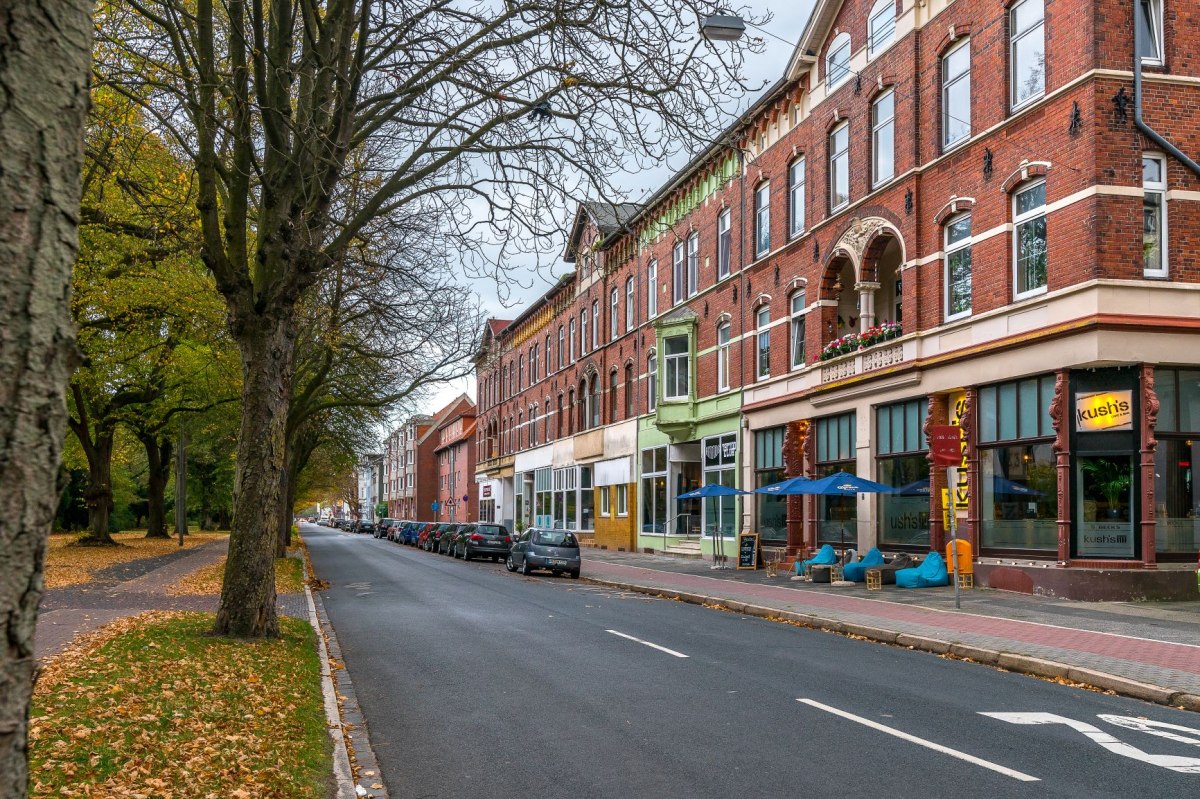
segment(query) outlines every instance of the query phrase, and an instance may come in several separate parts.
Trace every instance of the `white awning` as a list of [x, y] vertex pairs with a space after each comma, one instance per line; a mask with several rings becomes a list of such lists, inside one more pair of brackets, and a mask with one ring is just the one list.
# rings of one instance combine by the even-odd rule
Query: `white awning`
[[631, 456], [600, 461], [594, 464], [594, 473], [593, 478], [595, 486], [607, 486], [620, 485], [632, 483], [632, 468]]

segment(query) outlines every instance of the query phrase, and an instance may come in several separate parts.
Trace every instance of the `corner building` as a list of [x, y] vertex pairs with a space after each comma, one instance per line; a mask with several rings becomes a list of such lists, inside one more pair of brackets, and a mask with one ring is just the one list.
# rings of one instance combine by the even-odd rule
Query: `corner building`
[[[527, 451], [520, 437], [505, 450], [504, 434], [528, 426], [530, 402], [580, 422], [544, 434], [547, 442], [635, 422], [637, 442], [626, 491], [636, 494], [635, 547], [712, 549], [744, 528], [792, 556], [822, 545], [921, 551], [944, 547], [950, 514], [979, 557], [978, 580], [999, 587], [1079, 597], [1171, 596], [1188, 589], [1182, 565], [1200, 550], [1200, 504], [1192, 471], [1200, 422], [1200, 262], [1194, 254], [1200, 219], [1200, 133], [1190, 119], [1200, 100], [1200, 5], [1179, 0], [952, 0], [819, 0], [783, 76], [714, 144], [640, 207], [581, 206], [568, 257], [578, 268], [544, 298], [549, 329], [519, 343], [511, 324], [488, 342], [479, 385], [500, 384], [494, 407], [501, 456]], [[887, 496], [677, 501], [688, 488], [716, 481], [749, 489], [795, 475], [817, 477], [841, 469], [900, 488]], [[564, 357], [561, 397], [528, 371], [529, 345], [563, 335], [580, 345]], [[928, 459], [929, 426], [960, 425], [964, 452], [954, 487]]]

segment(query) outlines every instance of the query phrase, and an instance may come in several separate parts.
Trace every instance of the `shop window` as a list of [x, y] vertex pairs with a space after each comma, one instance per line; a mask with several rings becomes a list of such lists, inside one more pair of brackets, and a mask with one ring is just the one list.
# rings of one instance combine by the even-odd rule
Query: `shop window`
[[594, 511], [594, 488], [592, 480], [592, 466], [579, 466], [579, 528], [583, 530], [595, 530]]
[[663, 394], [664, 400], [674, 400], [687, 399], [689, 395], [690, 377], [690, 357], [688, 339], [687, 335], [667, 337], [664, 342], [665, 353], [664, 358], [664, 365], [665, 377]]
[[1144, 154], [1142, 160], [1143, 186], [1143, 265], [1145, 277], [1159, 278], [1168, 276], [1167, 259], [1167, 223], [1165, 199], [1166, 195], [1166, 162], [1162, 156], [1153, 154]]
[[641, 531], [645, 534], [665, 536], [668, 510], [667, 505], [667, 448], [664, 446], [642, 451], [641, 486], [642, 520]]
[[893, 42], [896, 29], [895, 0], [878, 0], [872, 8], [868, 18], [868, 55], [872, 58]]
[[942, 88], [941, 92], [942, 112], [942, 145], [945, 150], [971, 136], [971, 55], [970, 40], [966, 39], [946, 53], [942, 59]]
[[948, 321], [969, 315], [972, 307], [972, 269], [971, 232], [972, 218], [969, 212], [953, 218], [945, 227], [944, 267], [945, 319]]
[[894, 90], [889, 89], [873, 102], [871, 108], [872, 187], [877, 187], [893, 178], [895, 164], [894, 127], [895, 95]]
[[728, 208], [719, 213], [717, 220], [717, 279], [721, 280], [729, 275], [731, 271], [732, 239], [731, 226], [731, 214]]
[[877, 481], [896, 489], [896, 493], [876, 495], [879, 514], [879, 543], [883, 545], [929, 547], [929, 531], [930, 469], [927, 457], [928, 446], [923, 430], [928, 408], [927, 400], [923, 398], [876, 407], [876, 455]]
[[[781, 426], [756, 431], [754, 435], [755, 447], [755, 487], [759, 488], [785, 480], [782, 454], [785, 428]], [[787, 538], [787, 497], [771, 495], [756, 494], [754, 498], [756, 507], [755, 520], [762, 541], [785, 542]]]
[[1045, 292], [1047, 285], [1047, 267], [1048, 257], [1046, 211], [1046, 181], [1038, 181], [1016, 192], [1014, 196], [1014, 288], [1017, 299]]
[[1155, 372], [1155, 390], [1161, 404], [1155, 434], [1159, 442], [1155, 453], [1155, 496], [1156, 550], [1164, 554], [1181, 554], [1192, 558], [1200, 548], [1200, 495], [1196, 483], [1196, 465], [1200, 457], [1200, 370], [1157, 368]]
[[795, 237], [805, 230], [805, 197], [806, 175], [806, 162], [805, 157], [801, 156], [791, 163], [788, 170], [789, 212], [789, 237]]
[[849, 143], [849, 122], [844, 122], [833, 128], [828, 137], [829, 177], [829, 206], [831, 214], [847, 205], [850, 198], [848, 141]]
[[[817, 419], [815, 423], [817, 477], [823, 477], [840, 471], [857, 474], [856, 447], [856, 413], [850, 412], [834, 416]], [[855, 542], [857, 537], [857, 504], [855, 496], [818, 496], [817, 501], [817, 531], [818, 543], [828, 543], [842, 545]]]
[[1044, 0], [1023, 0], [1013, 5], [1009, 13], [1011, 89], [1011, 105], [1015, 109], [1035, 100], [1044, 93], [1045, 79], [1044, 12]]
[[1055, 378], [1050, 375], [980, 388], [979, 392], [978, 428], [980, 463], [980, 485], [970, 489], [980, 491], [981, 549], [1057, 550], [1057, 478], [1052, 444], [1054, 433], [1049, 411], [1053, 399]]
[[[703, 484], [736, 487], [737, 443], [737, 435], [732, 433], [704, 439], [702, 443], [703, 459]], [[733, 496], [727, 497], [709, 497], [705, 499], [703, 509], [705, 534], [710, 537], [731, 537], [737, 532], [737, 505]]]

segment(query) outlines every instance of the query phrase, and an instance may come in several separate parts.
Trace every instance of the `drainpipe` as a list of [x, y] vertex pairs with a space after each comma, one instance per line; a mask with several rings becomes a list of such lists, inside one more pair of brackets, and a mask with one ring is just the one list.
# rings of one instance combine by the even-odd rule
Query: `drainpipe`
[[1144, 28], [1144, 21], [1135, 3], [1134, 5], [1135, 26], [1134, 71], [1134, 94], [1135, 126], [1149, 139], [1189, 168], [1195, 175], [1200, 176], [1200, 165], [1146, 123], [1143, 118], [1142, 83], [1142, 60], [1140, 54], [1140, 44], [1148, 35]]

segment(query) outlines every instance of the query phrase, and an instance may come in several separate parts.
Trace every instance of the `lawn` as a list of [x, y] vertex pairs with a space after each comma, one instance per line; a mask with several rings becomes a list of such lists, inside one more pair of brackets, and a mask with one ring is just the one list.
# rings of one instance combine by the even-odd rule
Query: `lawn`
[[211, 614], [154, 612], [116, 622], [52, 661], [42, 673], [35, 690], [30, 737], [31, 797], [153, 797], [157, 799], [324, 799], [330, 790], [331, 744], [324, 717], [316, 642], [312, 628], [302, 620], [280, 617], [280, 639], [250, 643], [208, 636], [214, 620]]
[[[223, 556], [216, 562], [201, 568], [183, 578], [167, 589], [167, 593], [174, 596], [189, 595], [220, 595], [226, 560]], [[277, 558], [275, 562], [276, 576], [276, 594], [295, 593], [303, 591], [303, 563], [298, 557]]]
[[[50, 538], [45, 570], [45, 587], [56, 588], [88, 582], [95, 572], [112, 565], [168, 554], [179, 550], [178, 539], [147, 539], [143, 530], [122, 532], [112, 535], [119, 545], [114, 547], [76, 546], [79, 534], [66, 533], [52, 534]], [[184, 548], [192, 548], [217, 538], [226, 537], [228, 532], [194, 532], [184, 537]]]

